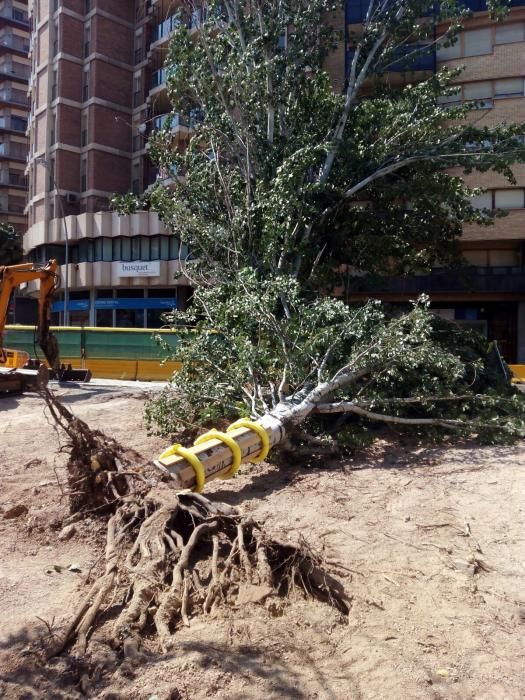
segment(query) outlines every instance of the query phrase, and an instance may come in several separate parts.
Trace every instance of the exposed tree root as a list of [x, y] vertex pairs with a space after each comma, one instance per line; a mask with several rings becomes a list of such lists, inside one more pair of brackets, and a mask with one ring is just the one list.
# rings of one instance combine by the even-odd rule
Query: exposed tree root
[[[324, 570], [320, 560], [305, 544], [294, 546], [269, 538], [257, 523], [243, 517], [240, 512], [228, 505], [210, 501], [201, 495], [187, 492], [176, 493], [173, 480], [143, 468], [139, 479], [129, 478], [133, 471], [130, 467], [122, 475], [122, 447], [75, 417], [47, 390], [45, 397], [52, 414], [71, 439], [70, 474], [82, 480], [82, 488], [72, 494], [75, 510], [101, 503], [112, 513], [108, 520], [104, 570], [83, 598], [68, 626], [49, 650], [48, 655], [54, 656], [73, 646], [84, 655], [91, 635], [96, 631], [98, 639], [121, 651], [124, 657], [133, 660], [138, 654], [143, 636], [156, 637], [162, 650], [170, 650], [176, 639], [176, 629], [200, 615], [212, 615], [221, 607], [263, 602], [273, 596], [283, 596], [296, 588], [335, 607], [343, 614], [349, 613], [350, 600], [341, 584]], [[94, 454], [101, 465], [100, 469], [92, 470]]]
[[[134, 482], [143, 478], [139, 470], [140, 456], [133, 451], [126, 449], [116, 441], [97, 430], [93, 430], [83, 421], [70, 412], [47, 387], [43, 387], [40, 392], [55, 422], [68, 435], [69, 443], [66, 447], [70, 455], [67, 466], [68, 495], [71, 513], [76, 513], [97, 510], [107, 510], [106, 506], [113, 504], [135, 487]], [[133, 464], [133, 470], [128, 468]]]

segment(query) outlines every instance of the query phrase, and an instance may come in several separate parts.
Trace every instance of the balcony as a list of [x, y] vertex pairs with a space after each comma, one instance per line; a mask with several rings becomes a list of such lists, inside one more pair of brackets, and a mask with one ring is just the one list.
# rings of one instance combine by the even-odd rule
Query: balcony
[[4, 129], [14, 131], [25, 134], [28, 124], [26, 120], [21, 117], [15, 116], [0, 116], [0, 129]]
[[29, 101], [26, 92], [12, 88], [4, 88], [0, 90], [0, 102], [7, 102], [27, 107], [29, 106]]
[[[436, 65], [436, 59], [435, 50], [425, 53], [417, 53], [413, 56], [406, 55], [415, 51], [424, 50], [424, 45], [411, 45], [406, 47], [402, 47], [396, 51], [385, 71], [397, 73], [402, 72], [425, 71], [435, 71]], [[347, 62], [349, 66], [354, 56], [355, 51], [350, 48], [347, 52]]]
[[4, 47], [27, 54], [29, 53], [30, 45], [29, 39], [24, 37], [20, 37], [16, 35], [12, 34], [5, 34], [0, 37], [0, 47]]
[[161, 86], [165, 84], [168, 74], [168, 69], [164, 67], [158, 70], [157, 70], [152, 73], [151, 86], [151, 90]]
[[427, 275], [400, 277], [353, 277], [349, 284], [349, 294], [370, 294], [374, 295], [389, 294], [409, 295], [416, 296], [422, 293], [434, 294], [443, 293], [490, 293], [501, 294], [518, 293], [525, 294], [525, 266], [507, 267], [465, 267], [454, 269], [436, 269]]
[[31, 71], [30, 66], [9, 62], [0, 63], [0, 75], [11, 77], [19, 78], [23, 80], [29, 80], [30, 75]]
[[14, 198], [0, 197], [0, 213], [11, 213], [19, 215], [23, 215], [25, 207], [25, 201], [21, 198], [16, 198], [16, 201]]
[[184, 119], [180, 113], [168, 113], [155, 117], [153, 120], [153, 129], [156, 131], [167, 128], [171, 131], [176, 131], [180, 127], [188, 127], [188, 121]]
[[27, 186], [27, 178], [23, 172], [19, 172], [12, 170], [0, 170], [0, 185], [4, 185], [6, 187], [23, 187], [25, 190]]
[[18, 7], [13, 6], [11, 2], [3, 2], [0, 8], [0, 18], [4, 18], [16, 22], [29, 28], [29, 17], [28, 12]]
[[181, 23], [180, 19], [175, 16], [171, 16], [161, 23], [157, 25], [153, 28], [152, 43], [156, 43], [169, 36]]
[[23, 143], [5, 141], [0, 143], [0, 157], [10, 158], [23, 161], [26, 160], [28, 149], [27, 145]]

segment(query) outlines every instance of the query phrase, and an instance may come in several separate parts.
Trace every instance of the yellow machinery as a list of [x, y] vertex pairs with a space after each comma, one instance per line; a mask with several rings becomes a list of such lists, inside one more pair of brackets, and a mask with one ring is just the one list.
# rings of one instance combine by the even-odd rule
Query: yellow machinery
[[27, 352], [7, 349], [3, 347], [3, 338], [7, 317], [8, 307], [12, 291], [21, 284], [36, 280], [40, 283], [38, 306], [37, 341], [44, 354], [53, 378], [63, 381], [89, 381], [90, 373], [85, 370], [73, 370], [70, 366], [66, 367], [60, 365], [58, 344], [54, 335], [50, 332], [51, 304], [54, 293], [58, 285], [58, 264], [54, 259], [44, 266], [29, 263], [12, 266], [0, 266], [0, 395], [34, 388], [47, 383], [50, 374], [47, 368], [37, 360], [32, 360]]

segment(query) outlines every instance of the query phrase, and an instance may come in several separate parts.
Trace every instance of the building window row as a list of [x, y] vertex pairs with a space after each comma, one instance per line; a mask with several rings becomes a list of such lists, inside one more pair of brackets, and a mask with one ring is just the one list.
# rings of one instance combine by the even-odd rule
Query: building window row
[[[125, 262], [140, 261], [144, 262], [161, 260], [165, 261], [183, 259], [187, 257], [187, 249], [185, 245], [181, 246], [176, 236], [158, 235], [159, 236], [109, 237], [86, 238], [69, 244], [69, 258], [71, 263], [120, 261]], [[31, 262], [42, 264], [51, 259], [57, 259], [60, 264], [65, 264], [65, 249], [63, 245], [46, 245], [34, 247], [28, 256]]]
[[506, 249], [480, 249], [466, 250], [462, 252], [463, 256], [469, 264], [478, 267], [496, 268], [521, 267], [522, 263], [521, 250], [517, 247]]
[[472, 206], [477, 209], [497, 209], [512, 210], [525, 208], [525, 189], [521, 188], [509, 188], [507, 189], [500, 189], [490, 190], [471, 199]]
[[459, 58], [485, 55], [493, 53], [494, 46], [505, 44], [525, 41], [525, 22], [518, 22], [478, 29], [467, 30], [461, 33], [456, 42], [452, 45], [447, 47], [443, 46], [438, 47], [437, 56], [437, 61], [446, 61]]
[[510, 98], [519, 98], [525, 96], [525, 81], [523, 77], [505, 78], [488, 81], [480, 81], [458, 85], [456, 93], [439, 98], [438, 103], [445, 105], [452, 105], [464, 102], [476, 102], [480, 108], [488, 109], [492, 107], [495, 100]]

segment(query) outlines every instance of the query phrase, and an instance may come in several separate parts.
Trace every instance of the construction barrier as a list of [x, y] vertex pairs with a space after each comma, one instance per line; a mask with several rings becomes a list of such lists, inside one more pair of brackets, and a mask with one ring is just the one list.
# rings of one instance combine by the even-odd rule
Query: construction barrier
[[518, 364], [514, 365], [508, 365], [512, 373], [512, 383], [525, 383], [525, 364]]
[[[51, 327], [52, 332], [57, 338], [60, 349], [60, 359], [63, 364], [71, 364], [75, 367], [91, 370], [93, 377], [100, 378], [149, 381], [169, 379], [181, 367], [181, 363], [176, 361], [162, 362], [166, 353], [153, 336], [158, 336], [175, 351], [179, 340], [178, 331], [149, 329], [74, 327]], [[10, 325], [5, 328], [4, 343], [6, 348], [27, 352], [30, 356], [43, 360], [43, 355], [35, 339], [35, 330], [33, 326]]]

